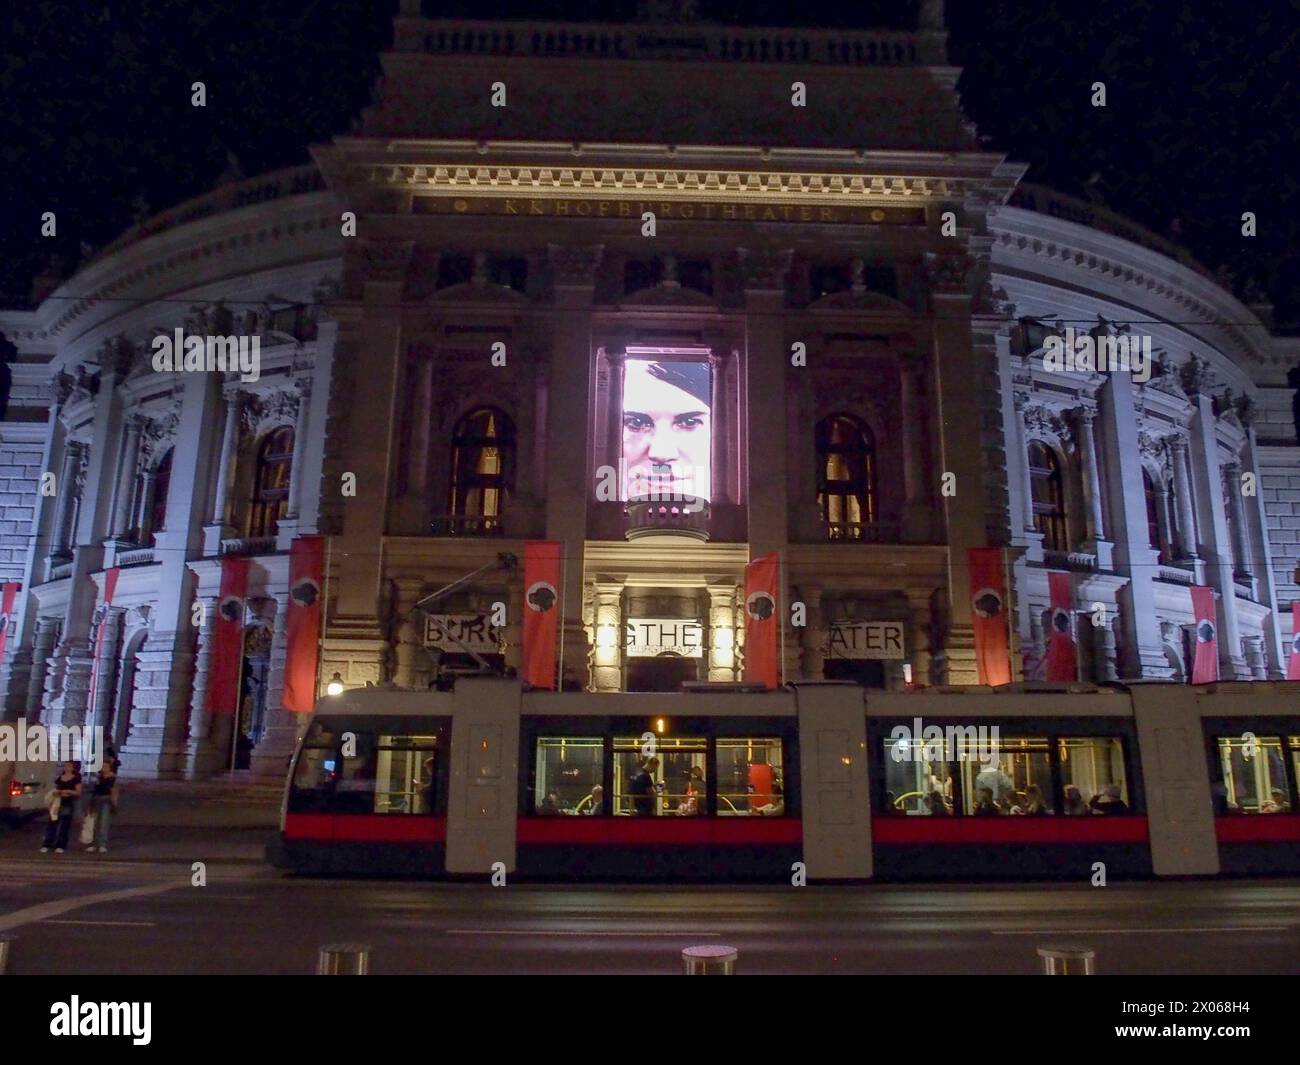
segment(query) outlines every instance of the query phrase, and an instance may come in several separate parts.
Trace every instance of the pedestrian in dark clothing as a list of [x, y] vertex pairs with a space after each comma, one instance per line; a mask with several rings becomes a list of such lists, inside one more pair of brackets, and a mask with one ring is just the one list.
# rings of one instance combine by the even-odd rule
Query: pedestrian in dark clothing
[[51, 815], [47, 825], [41, 852], [46, 853], [52, 848], [58, 853], [63, 853], [67, 846], [73, 817], [82, 791], [82, 778], [77, 763], [68, 760], [51, 788], [56, 795], [51, 801]]

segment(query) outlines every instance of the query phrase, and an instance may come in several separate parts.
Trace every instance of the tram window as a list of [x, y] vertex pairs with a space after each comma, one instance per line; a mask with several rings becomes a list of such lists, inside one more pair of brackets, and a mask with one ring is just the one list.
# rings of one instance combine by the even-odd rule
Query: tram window
[[544, 737], [537, 740], [534, 809], [537, 814], [547, 816], [567, 814], [598, 815], [608, 812], [603, 796], [604, 740], [600, 737]]
[[290, 813], [323, 812], [328, 809], [338, 771], [338, 753], [336, 736], [321, 727], [321, 722], [315, 722], [298, 757], [291, 786], [288, 807]]
[[910, 739], [889, 737], [884, 739], [885, 795], [881, 813], [886, 816], [908, 815], [913, 816], [945, 816], [953, 813], [953, 767], [945, 758], [945, 745], [915, 741]]
[[374, 797], [374, 812], [384, 814], [427, 814], [433, 812], [435, 801], [436, 759], [436, 737], [379, 735], [376, 751], [376, 767]]
[[[720, 738], [716, 741], [717, 779], [717, 816], [786, 816], [786, 804], [782, 741], [778, 738]], [[699, 795], [698, 805], [703, 807], [703, 795]], [[691, 799], [686, 796], [688, 810]]]
[[1084, 815], [1092, 813], [1107, 813], [1112, 808], [1127, 814], [1131, 805], [1127, 791], [1123, 743], [1118, 737], [1090, 737], [1086, 738], [1060, 738], [1058, 744], [1062, 794], [1059, 798], [1061, 811], [1067, 815]]
[[1246, 736], [1221, 737], [1217, 740], [1222, 790], [1216, 789], [1215, 802], [1217, 815], [1290, 813], [1292, 811], [1281, 736]]
[[642, 746], [649, 748], [649, 742], [637, 737], [615, 737], [614, 742], [614, 814], [619, 815], [644, 816], [692, 816], [708, 813], [705, 800], [707, 748], [707, 739], [703, 737], [655, 737], [653, 743], [653, 753], [646, 757]]
[[1048, 815], [1054, 812], [1052, 804], [1050, 744], [1046, 738], [996, 738], [991, 744], [982, 738], [956, 737], [954, 742], [957, 759], [961, 767], [963, 810], [969, 816]]

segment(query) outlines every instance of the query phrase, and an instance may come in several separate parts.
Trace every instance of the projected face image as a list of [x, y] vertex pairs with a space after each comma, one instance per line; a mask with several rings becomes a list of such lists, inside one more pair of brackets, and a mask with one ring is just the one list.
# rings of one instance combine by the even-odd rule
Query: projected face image
[[711, 377], [709, 364], [704, 361], [654, 361], [630, 358], [625, 366], [623, 401], [623, 457], [625, 470], [624, 499], [710, 499], [711, 413], [710, 409]]

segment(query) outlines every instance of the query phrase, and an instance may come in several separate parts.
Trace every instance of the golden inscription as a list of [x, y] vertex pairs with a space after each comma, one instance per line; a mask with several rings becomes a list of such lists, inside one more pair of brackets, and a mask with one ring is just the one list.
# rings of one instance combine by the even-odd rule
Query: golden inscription
[[806, 205], [746, 203], [688, 202], [532, 197], [486, 197], [478, 198], [423, 196], [415, 199], [414, 212], [422, 214], [441, 214], [594, 219], [617, 218], [640, 220], [645, 213], [652, 212], [660, 219], [695, 221], [737, 221], [847, 225], [924, 225], [925, 215], [923, 207], [886, 207], [859, 205]]

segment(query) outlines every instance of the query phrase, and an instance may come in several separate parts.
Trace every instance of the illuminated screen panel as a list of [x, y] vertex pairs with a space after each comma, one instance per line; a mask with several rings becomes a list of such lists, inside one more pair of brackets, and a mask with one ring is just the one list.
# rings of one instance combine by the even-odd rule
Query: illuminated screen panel
[[711, 407], [711, 370], [708, 360], [629, 358], [625, 364], [622, 409], [623, 500], [710, 500], [712, 412]]

